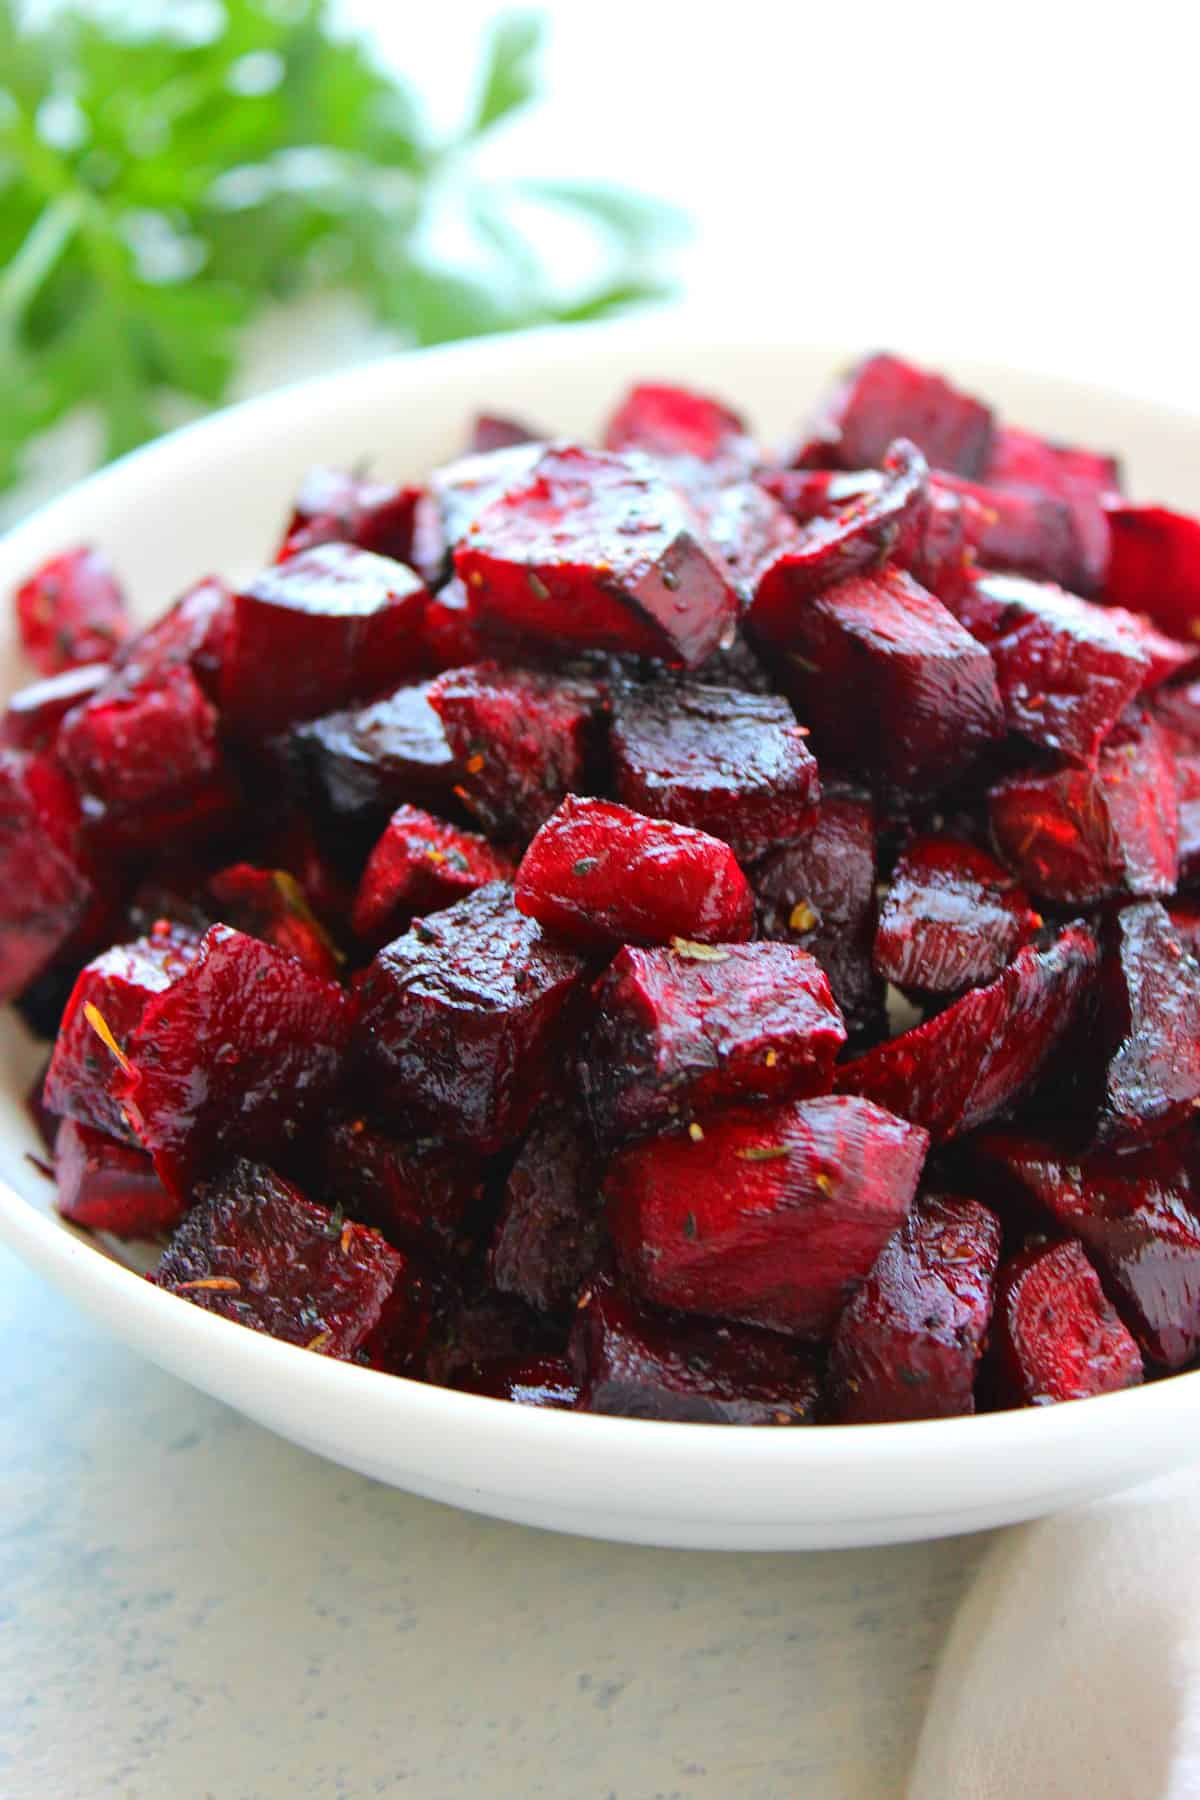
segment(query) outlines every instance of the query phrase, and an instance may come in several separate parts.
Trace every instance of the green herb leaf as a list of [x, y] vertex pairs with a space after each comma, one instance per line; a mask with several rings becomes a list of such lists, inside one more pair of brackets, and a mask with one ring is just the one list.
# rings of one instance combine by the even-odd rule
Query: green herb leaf
[[469, 137], [476, 137], [507, 116], [528, 104], [537, 89], [537, 63], [544, 37], [543, 23], [536, 14], [518, 13], [502, 18], [492, 28], [487, 39], [474, 110], [464, 133]]

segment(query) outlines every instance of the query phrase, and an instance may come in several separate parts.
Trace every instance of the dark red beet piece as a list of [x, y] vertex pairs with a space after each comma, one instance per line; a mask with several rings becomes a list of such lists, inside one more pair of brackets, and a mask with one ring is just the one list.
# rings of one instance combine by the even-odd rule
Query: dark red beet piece
[[169, 1243], [151, 1279], [160, 1287], [205, 1309], [281, 1340], [339, 1360], [398, 1367], [422, 1347], [429, 1327], [426, 1286], [405, 1255], [365, 1225], [339, 1219], [268, 1168], [239, 1159], [203, 1188], [198, 1200]]
[[88, 963], [79, 975], [65, 1009], [54, 1047], [44, 1091], [45, 1103], [53, 1113], [75, 1119], [115, 1138], [129, 1139], [132, 1134], [115, 1093], [120, 1064], [100, 1034], [105, 1030], [122, 1052], [152, 996], [161, 993], [191, 965], [199, 951], [199, 938], [163, 919], [149, 934], [127, 944], [115, 945]]
[[521, 421], [505, 416], [480, 412], [474, 416], [468, 436], [467, 451], [469, 455], [487, 454], [495, 450], [538, 442], [546, 435]]
[[1183, 920], [1177, 922], [1161, 904], [1149, 902], [1123, 908], [1115, 922], [1116, 947], [1105, 965], [1102, 992], [1108, 1062], [1098, 1135], [1110, 1140], [1164, 1133], [1182, 1122], [1200, 1104], [1200, 962]]
[[[708, 542], [717, 553], [744, 608], [751, 603], [762, 569], [799, 536], [797, 526], [781, 503], [757, 481], [748, 479], [696, 490], [691, 497], [702, 522]], [[724, 654], [718, 648], [697, 671], [707, 680], [709, 667]]]
[[1109, 555], [1109, 530], [1102, 501], [1114, 499], [1121, 491], [1121, 472], [1117, 460], [1110, 456], [1055, 443], [1018, 428], [1002, 427], [994, 436], [985, 479], [996, 486], [1010, 485], [1046, 492], [1064, 498], [1071, 509], [1078, 543], [1082, 554], [1082, 567], [1075, 591], [1090, 595], [1098, 591], [1104, 581]]
[[489, 1380], [489, 1372], [501, 1365], [547, 1355], [560, 1356], [566, 1347], [563, 1325], [531, 1310], [521, 1300], [478, 1285], [478, 1270], [469, 1266], [452, 1269], [439, 1283], [437, 1315], [432, 1339], [424, 1363], [424, 1379], [441, 1385], [478, 1391], [477, 1384]]
[[417, 487], [393, 485], [335, 468], [316, 466], [307, 473], [299, 491], [277, 559], [281, 562], [298, 553], [329, 542], [344, 542], [406, 564], [412, 560], [414, 511], [422, 490]]
[[518, 1404], [564, 1410], [573, 1410], [578, 1400], [580, 1388], [567, 1358], [543, 1355], [537, 1356], [499, 1358], [478, 1368], [471, 1368], [454, 1384], [461, 1390]]
[[184, 1192], [195, 1175], [230, 1151], [275, 1154], [293, 1145], [305, 1121], [327, 1101], [341, 1074], [354, 1012], [342, 989], [309, 973], [291, 956], [222, 924], [206, 932], [196, 960], [175, 982], [151, 998], [126, 1045], [128, 1068], [117, 1077], [113, 1089], [143, 1145], [153, 1153], [160, 1176], [173, 1191]]
[[1147, 614], [1156, 625], [1175, 638], [1194, 641], [1200, 636], [1200, 519], [1156, 506], [1115, 505], [1106, 509], [1111, 546], [1103, 599], [1134, 612]]
[[1194, 885], [1200, 878], [1200, 752], [1190, 750], [1176, 754], [1176, 786], [1179, 815], [1179, 886]]
[[1105, 1295], [1098, 1277], [1078, 1243], [1068, 1242], [1024, 1250], [1001, 1269], [992, 1329], [993, 1355], [989, 1371], [1000, 1406], [1031, 1406], [1084, 1398], [1137, 1385], [1143, 1380], [1142, 1358], [1134, 1340]]
[[887, 783], [902, 789], [943, 786], [1004, 730], [1003, 710], [991, 658], [941, 603], [903, 572], [889, 567], [874, 575], [853, 578], [819, 593], [793, 615], [793, 654], [786, 658], [785, 681], [803, 721], [813, 726], [818, 752], [869, 770]]
[[971, 478], [980, 478], [987, 465], [993, 437], [993, 417], [990, 409], [933, 373], [919, 369], [893, 355], [882, 353], [870, 356], [849, 372], [826, 398], [807, 427], [802, 441], [786, 459], [796, 466], [855, 469], [878, 466], [892, 441], [902, 437], [912, 440], [932, 466]]
[[645, 1140], [621, 1152], [611, 1163], [606, 1181], [614, 1239], [625, 1278], [643, 1298], [657, 1304], [761, 1325], [806, 1338], [823, 1339], [911, 1205], [929, 1139], [924, 1131], [855, 1096], [825, 1096], [768, 1108], [732, 1108], [696, 1124], [694, 1131]]
[[990, 1210], [973, 1199], [931, 1195], [918, 1200], [843, 1313], [835, 1331], [828, 1371], [829, 1414], [838, 1422], [860, 1424], [958, 1416], [975, 1412], [974, 1382], [992, 1312], [1001, 1245], [1000, 1222]]
[[114, 656], [114, 668], [123, 675], [126, 686], [152, 685], [161, 681], [171, 669], [187, 665], [210, 698], [216, 698], [221, 671], [226, 657], [232, 618], [232, 594], [218, 577], [209, 576], [192, 586], [154, 623], [126, 640]]
[[282, 869], [259, 868], [243, 862], [221, 870], [211, 878], [207, 886], [222, 922], [271, 944], [297, 959], [310, 973], [331, 981], [338, 979], [341, 958], [328, 933], [313, 912], [296, 878]]
[[525, 482], [547, 448], [543, 442], [531, 440], [465, 456], [432, 472], [429, 481], [429, 495], [426, 520], [418, 522], [418, 537], [425, 536], [429, 541], [418, 561], [422, 569], [435, 558], [445, 566], [451, 554], [466, 537], [471, 525], [488, 506], [512, 486]]
[[406, 799], [436, 804], [450, 800], [458, 769], [440, 718], [429, 702], [429, 683], [402, 685], [391, 694], [363, 708], [331, 714], [297, 728], [294, 736], [320, 803], [337, 821], [349, 824], [377, 824]]
[[602, 1235], [600, 1192], [601, 1165], [583, 1121], [569, 1109], [552, 1106], [537, 1119], [509, 1175], [491, 1249], [490, 1272], [496, 1289], [518, 1297], [536, 1310], [549, 1313], [564, 1313], [574, 1306], [596, 1266]]
[[449, 824], [416, 807], [402, 806], [396, 811], [368, 858], [355, 901], [352, 920], [355, 936], [374, 949], [405, 929], [416, 914], [439, 910], [491, 881], [511, 879], [514, 871], [511, 860], [482, 837]]
[[877, 972], [899, 987], [944, 995], [993, 981], [1042, 925], [1041, 917], [1030, 908], [1027, 896], [1009, 873], [984, 852], [963, 841], [940, 837], [920, 837], [909, 844], [897, 863], [881, 909], [873, 952]]
[[681, 387], [657, 383], [642, 383], [630, 388], [609, 420], [604, 435], [604, 448], [611, 452], [641, 451], [665, 464], [682, 486], [691, 487], [688, 471], [698, 465], [711, 479], [729, 480], [749, 471], [757, 456], [744, 419], [717, 399]]
[[127, 636], [130, 626], [124, 595], [105, 555], [92, 547], [81, 547], [52, 558], [18, 587], [15, 604], [21, 640], [26, 655], [42, 675], [52, 676], [70, 668], [110, 660], [117, 645]]
[[490, 833], [525, 841], [546, 821], [567, 793], [585, 785], [596, 725], [603, 706], [603, 692], [596, 683], [486, 662], [442, 674], [429, 688], [430, 703], [439, 716], [458, 765], [460, 797]]
[[44, 1148], [52, 1155], [60, 1124], [60, 1119], [46, 1107], [44, 1100], [44, 1087], [49, 1064], [48, 1058], [42, 1065], [27, 1088], [24, 1099], [24, 1106], [28, 1118], [34, 1127]]
[[79, 1226], [108, 1233], [122, 1239], [151, 1239], [175, 1229], [185, 1210], [180, 1198], [169, 1193], [156, 1174], [150, 1156], [69, 1118], [60, 1127], [54, 1147], [58, 1210], [64, 1218]]
[[516, 906], [553, 932], [582, 946], [600, 948], [619, 943], [667, 943], [678, 937], [707, 943], [740, 942], [750, 937], [753, 924], [753, 895], [728, 845], [704, 833], [668, 821], [648, 818], [618, 804], [570, 795], [533, 839], [517, 871]]
[[389, 1135], [371, 1121], [356, 1114], [337, 1115], [326, 1125], [321, 1142], [326, 1191], [334, 1195], [351, 1215], [377, 1228], [390, 1242], [424, 1251], [454, 1249], [462, 1233], [465, 1220], [479, 1202], [483, 1193], [484, 1167], [481, 1159], [435, 1138], [401, 1138]]
[[1154, 694], [1152, 704], [1154, 714], [1170, 733], [1173, 741], [1194, 750], [1200, 750], [1200, 679], [1167, 688]]
[[361, 701], [419, 671], [423, 656], [422, 623], [427, 591], [417, 575], [401, 564], [342, 543], [326, 543], [267, 570], [234, 596], [229, 650], [221, 681], [221, 711], [232, 728], [246, 736], [263, 737], [290, 724]]
[[467, 587], [473, 618], [485, 629], [559, 649], [588, 648], [642, 654], [694, 668], [733, 633], [738, 603], [724, 570], [706, 547], [686, 500], [644, 459], [565, 446], [547, 450], [526, 481], [509, 489], [477, 518], [455, 554], [455, 567]]
[[639, 812], [694, 827], [728, 843], [739, 859], [750, 862], [802, 835], [815, 821], [820, 792], [817, 767], [788, 703], [782, 697], [696, 683], [667, 683], [625, 688], [614, 695], [610, 740], [618, 799]]
[[379, 952], [360, 987], [361, 1014], [356, 1036], [360, 1060], [382, 1104], [398, 1109], [418, 1126], [490, 1152], [518, 1137], [557, 1072], [565, 1010], [581, 978], [584, 966], [578, 956], [546, 939], [537, 923], [514, 910], [511, 887], [496, 881], [424, 920]]
[[486, 653], [480, 639], [471, 622], [466, 592], [462, 582], [455, 578], [445, 584], [427, 603], [423, 623], [425, 665], [433, 672], [459, 668], [482, 660]]
[[1070, 502], [1063, 496], [1031, 489], [995, 487], [969, 481], [938, 471], [932, 485], [962, 501], [967, 542], [977, 562], [991, 570], [1004, 571], [1060, 585], [1076, 593], [1089, 587], [1088, 565]]
[[819, 1395], [819, 1370], [812, 1352], [773, 1332], [651, 1313], [607, 1283], [596, 1288], [576, 1318], [569, 1347], [580, 1384], [579, 1410], [600, 1414], [715, 1424], [786, 1426], [812, 1423]]
[[1036, 896], [1064, 904], [1086, 904], [1121, 892], [1140, 896], [1171, 893], [1178, 877], [1178, 812], [1174, 761], [1168, 736], [1152, 718], [1121, 726], [1102, 747], [1095, 767], [1044, 774], [1019, 774], [1005, 778], [988, 795], [991, 832], [999, 855]]
[[1098, 949], [1090, 932], [1080, 924], [1067, 926], [1049, 948], [1041, 952], [1027, 945], [994, 983], [971, 991], [922, 1024], [883, 1043], [837, 1070], [838, 1090], [865, 1095], [926, 1128], [936, 1141], [956, 1137], [995, 1116], [1027, 1090], [1075, 1019], [1098, 965]]
[[82, 848], [78, 799], [61, 771], [48, 757], [0, 748], [0, 1002], [9, 1001], [49, 967], [98, 909], [98, 891]]
[[789, 944], [760, 942], [716, 948], [700, 945], [669, 949], [622, 949], [595, 988], [596, 1017], [583, 1050], [580, 1073], [583, 1091], [600, 1135], [609, 1140], [663, 1128], [696, 1111], [729, 1101], [778, 1101], [831, 1089], [834, 1062], [846, 1039], [843, 1023], [820, 965], [803, 950]]
[[60, 674], [42, 679], [19, 690], [9, 699], [0, 728], [0, 735], [6, 745], [26, 751], [40, 751], [51, 747], [64, 717], [78, 705], [90, 699], [108, 680], [112, 668], [107, 664], [88, 664], [66, 670]]

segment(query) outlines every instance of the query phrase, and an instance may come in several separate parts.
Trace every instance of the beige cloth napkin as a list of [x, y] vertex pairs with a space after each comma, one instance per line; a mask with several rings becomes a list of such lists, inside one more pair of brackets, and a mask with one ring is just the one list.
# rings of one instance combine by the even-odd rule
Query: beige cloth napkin
[[1200, 1800], [1200, 1466], [1123, 1495], [1006, 1532], [991, 1548], [951, 1630], [939, 1667], [908, 1791], [908, 1800]]

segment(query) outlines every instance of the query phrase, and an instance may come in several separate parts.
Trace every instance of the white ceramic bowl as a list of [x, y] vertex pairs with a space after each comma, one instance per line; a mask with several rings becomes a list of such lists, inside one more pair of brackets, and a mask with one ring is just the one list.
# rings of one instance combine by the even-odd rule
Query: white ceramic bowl
[[[56, 1219], [50, 1185], [26, 1159], [37, 1147], [21, 1101], [40, 1056], [11, 1015], [0, 1021], [0, 1236], [103, 1324], [154, 1361], [300, 1444], [383, 1481], [456, 1505], [539, 1526], [660, 1545], [776, 1549], [872, 1544], [936, 1536], [1024, 1519], [1123, 1487], [1194, 1458], [1200, 1439], [1200, 1372], [1079, 1404], [966, 1419], [897, 1425], [771, 1431], [598, 1418], [516, 1407], [343, 1365], [270, 1340], [161, 1293]], [[827, 379], [853, 352], [800, 346], [782, 334], [755, 342], [664, 315], [619, 324], [483, 341], [394, 359], [321, 379], [220, 414], [130, 457], [55, 502], [0, 543], [0, 597], [47, 554], [79, 540], [96, 541], [111, 554], [146, 617], [205, 570], [243, 575], [268, 558], [299, 477], [314, 460], [348, 464], [366, 456], [386, 475], [416, 477], [458, 448], [464, 421], [478, 407], [512, 411], [565, 431], [591, 432], [630, 378], [664, 375], [711, 388], [745, 407], [768, 441], [797, 421]], [[1200, 509], [1200, 422], [1112, 393], [992, 367], [957, 364], [951, 372], [1019, 423], [1123, 452], [1134, 492]], [[22, 679], [7, 623], [2, 668], [8, 689]]]

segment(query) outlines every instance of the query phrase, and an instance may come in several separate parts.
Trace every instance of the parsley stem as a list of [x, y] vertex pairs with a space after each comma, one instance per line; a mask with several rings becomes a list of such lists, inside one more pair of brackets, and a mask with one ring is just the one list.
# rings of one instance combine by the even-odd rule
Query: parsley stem
[[11, 336], [80, 224], [82, 213], [82, 196], [77, 192], [67, 192], [60, 195], [41, 212], [0, 278], [0, 336]]

